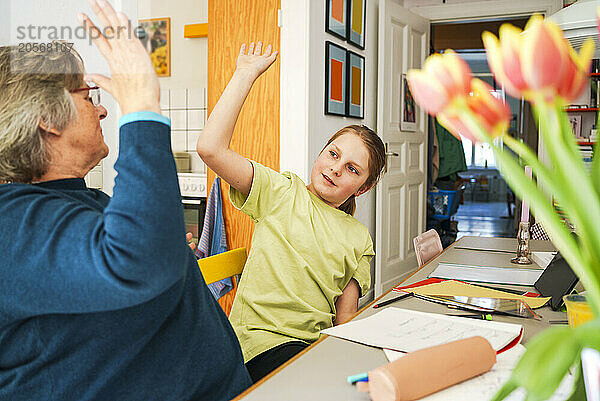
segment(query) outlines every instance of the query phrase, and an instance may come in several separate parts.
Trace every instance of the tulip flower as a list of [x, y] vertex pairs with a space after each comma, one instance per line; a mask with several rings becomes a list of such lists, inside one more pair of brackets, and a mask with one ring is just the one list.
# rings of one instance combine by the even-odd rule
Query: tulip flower
[[508, 94], [516, 98], [522, 97], [524, 92], [527, 88], [527, 84], [523, 76], [521, 68], [520, 51], [522, 44], [521, 30], [510, 24], [503, 24], [499, 31], [500, 41], [491, 33], [486, 31], [482, 34], [482, 38], [486, 51], [489, 66], [497, 81], [501, 83]]
[[579, 97], [587, 81], [587, 74], [593, 52], [593, 44], [591, 40], [585, 42], [580, 53], [576, 53], [562, 35], [560, 28], [554, 23], [536, 15], [531, 18], [523, 31], [513, 26], [505, 24], [499, 30], [500, 41], [491, 33], [485, 31], [482, 37], [487, 53], [489, 66], [496, 78], [504, 87], [507, 93], [516, 98], [524, 97], [530, 101], [540, 97], [546, 100], [554, 99], [558, 95], [567, 103]]
[[470, 68], [464, 60], [453, 51], [447, 50], [443, 55], [439, 54], [435, 54], [427, 58], [425, 62], [422, 70], [408, 70], [407, 77], [411, 92], [417, 103], [426, 111], [430, 114], [435, 115], [448, 106], [448, 105], [454, 98], [463, 97], [470, 92], [469, 83], [472, 77]]
[[597, 29], [600, 34], [600, 7], [598, 7], [597, 10]]
[[509, 107], [500, 99], [496, 98], [493, 94], [493, 87], [475, 77], [470, 83], [472, 91], [470, 95], [465, 98], [463, 102], [456, 102], [451, 106], [442, 111], [437, 115], [438, 121], [450, 131], [456, 138], [460, 139], [460, 134], [474, 142], [482, 140], [465, 119], [469, 117], [473, 117], [480, 127], [488, 136], [493, 137], [501, 136], [508, 127], [511, 115]]
[[592, 39], [588, 38], [583, 44], [578, 55], [573, 49], [570, 50], [571, 56], [566, 65], [564, 74], [559, 87], [558, 88], [558, 95], [562, 97], [567, 103], [571, 100], [578, 98], [579, 96], [588, 84], [588, 73], [592, 57], [594, 52], [594, 44]]

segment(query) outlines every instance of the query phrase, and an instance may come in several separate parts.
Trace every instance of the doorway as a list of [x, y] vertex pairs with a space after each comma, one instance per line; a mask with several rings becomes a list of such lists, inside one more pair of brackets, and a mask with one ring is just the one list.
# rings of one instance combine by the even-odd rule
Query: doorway
[[[463, 236], [513, 237], [516, 233], [515, 209], [521, 206], [497, 169], [493, 153], [488, 144], [473, 143], [463, 136], [460, 141], [432, 119], [430, 133], [430, 191], [456, 191], [458, 208], [445, 221], [438, 216], [428, 213], [428, 228], [435, 228], [440, 234], [444, 246]], [[490, 31], [497, 36], [499, 28], [503, 23], [508, 22], [522, 29], [526, 24], [528, 17], [521, 17], [513, 19], [492, 20], [454, 23], [440, 23], [431, 25], [431, 52], [443, 52], [451, 47], [469, 64], [474, 76], [486, 82], [493, 88], [495, 96], [504, 100], [510, 107], [512, 116], [508, 133], [512, 136], [522, 139], [535, 151], [537, 151], [537, 131], [527, 103], [509, 96], [504, 91], [495, 81], [488, 65], [481, 36], [484, 31]]]

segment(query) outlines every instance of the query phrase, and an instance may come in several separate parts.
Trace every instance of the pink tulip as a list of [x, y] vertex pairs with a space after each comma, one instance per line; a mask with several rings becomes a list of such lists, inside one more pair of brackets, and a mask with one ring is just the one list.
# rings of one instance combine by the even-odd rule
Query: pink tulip
[[528, 87], [521, 70], [520, 50], [521, 46], [521, 30], [509, 24], [503, 24], [499, 31], [500, 41], [492, 34], [486, 31], [482, 34], [482, 38], [486, 51], [489, 66], [497, 81], [503, 85], [507, 93], [513, 97], [520, 98]]
[[593, 44], [587, 40], [579, 54], [575, 52], [563, 36], [559, 27], [552, 22], [544, 19], [538, 15], [534, 15], [529, 21], [524, 31], [505, 23], [499, 30], [500, 41], [491, 33], [485, 32], [482, 37], [487, 53], [488, 63], [498, 82], [503, 85], [507, 93], [516, 98], [524, 97], [532, 101], [540, 94], [549, 101], [560, 95], [567, 103], [577, 98], [585, 87], [587, 80], [587, 74], [593, 51]]
[[550, 91], [555, 93], [555, 89], [561, 85], [570, 60], [569, 43], [563, 38], [561, 29], [555, 24], [549, 21], [544, 21], [542, 17], [538, 15], [534, 15], [529, 21], [523, 32], [523, 37], [521, 51], [522, 70], [524, 78], [530, 89], [536, 91], [542, 90]]
[[481, 128], [488, 136], [493, 137], [501, 136], [508, 127], [511, 115], [510, 109], [502, 100], [497, 98], [492, 94], [493, 88], [486, 83], [478, 79], [474, 78], [471, 82], [472, 93], [461, 103], [457, 102], [452, 106], [447, 108], [438, 114], [438, 120], [456, 137], [460, 140], [460, 134], [474, 142], [481, 140], [465, 120], [469, 115], [473, 116]]
[[582, 46], [579, 55], [571, 48], [571, 57], [566, 64], [566, 66], [561, 84], [558, 88], [558, 95], [567, 101], [578, 98], [582, 92], [588, 85], [588, 77], [587, 72], [590, 68], [591, 59], [594, 51], [594, 46], [592, 38], [588, 38]]
[[597, 7], [596, 12], [597, 10], [597, 29], [599, 32], [600, 34], [600, 7]]
[[411, 92], [417, 103], [426, 111], [430, 114], [435, 115], [445, 108], [455, 97], [462, 97], [470, 92], [469, 84], [471, 77], [471, 72], [469, 67], [464, 60], [451, 50], [447, 50], [443, 55], [435, 54], [428, 57], [422, 70], [408, 70], [407, 77]]

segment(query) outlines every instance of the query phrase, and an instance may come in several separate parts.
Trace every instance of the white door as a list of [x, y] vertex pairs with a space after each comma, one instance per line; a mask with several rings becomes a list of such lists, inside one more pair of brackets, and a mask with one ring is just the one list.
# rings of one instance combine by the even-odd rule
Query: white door
[[375, 297], [379, 296], [414, 271], [417, 265], [412, 242], [413, 238], [424, 231], [426, 215], [427, 153], [427, 119], [425, 113], [418, 108], [413, 112], [415, 124], [403, 122], [403, 81], [408, 70], [421, 67], [428, 53], [429, 45], [429, 21], [412, 13], [401, 6], [402, 0], [380, 0], [379, 5], [377, 130], [388, 149], [387, 171], [377, 188]]

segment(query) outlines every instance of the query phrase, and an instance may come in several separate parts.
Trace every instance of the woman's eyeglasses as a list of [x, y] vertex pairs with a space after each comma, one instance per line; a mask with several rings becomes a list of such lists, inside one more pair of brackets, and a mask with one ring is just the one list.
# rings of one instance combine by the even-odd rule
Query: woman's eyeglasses
[[87, 87], [74, 89], [69, 92], [72, 93], [85, 91], [88, 91], [88, 95], [87, 100], [91, 102], [94, 106], [99, 106], [100, 104], [100, 87], [96, 86], [90, 86], [92, 87]]

